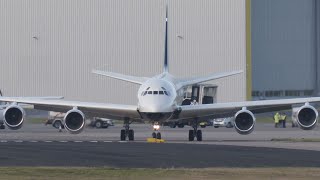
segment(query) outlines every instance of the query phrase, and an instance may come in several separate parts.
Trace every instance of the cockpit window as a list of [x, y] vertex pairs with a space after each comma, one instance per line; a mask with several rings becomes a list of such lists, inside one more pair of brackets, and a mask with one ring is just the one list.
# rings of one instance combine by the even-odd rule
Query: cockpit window
[[152, 91], [148, 91], [148, 94], [152, 94]]
[[168, 91], [164, 91], [164, 94], [168, 96], [169, 96], [169, 92]]
[[143, 94], [144, 97], [146, 95], [148, 91], [144, 91]]
[[159, 91], [159, 93], [160, 95], [164, 95], [164, 92], [163, 91]]
[[156, 95], [158, 94], [158, 91], [153, 91], [153, 94]]

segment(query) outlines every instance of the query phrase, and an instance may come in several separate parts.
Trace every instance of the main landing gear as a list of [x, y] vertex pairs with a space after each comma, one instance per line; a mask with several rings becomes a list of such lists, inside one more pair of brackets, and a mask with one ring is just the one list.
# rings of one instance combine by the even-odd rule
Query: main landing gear
[[160, 126], [158, 123], [154, 123], [153, 128], [154, 132], [152, 134], [152, 138], [159, 139], [161, 139], [161, 133], [159, 132]]
[[194, 130], [189, 130], [189, 141], [194, 141], [194, 138], [197, 138], [197, 141], [202, 141], [202, 131], [200, 130], [198, 130], [198, 123], [196, 122], [192, 125], [193, 129]]
[[125, 120], [124, 123], [124, 129], [121, 130], [120, 140], [123, 141], [127, 140], [126, 139], [127, 137], [129, 141], [134, 141], [134, 130], [130, 129], [130, 124], [133, 123], [128, 120]]

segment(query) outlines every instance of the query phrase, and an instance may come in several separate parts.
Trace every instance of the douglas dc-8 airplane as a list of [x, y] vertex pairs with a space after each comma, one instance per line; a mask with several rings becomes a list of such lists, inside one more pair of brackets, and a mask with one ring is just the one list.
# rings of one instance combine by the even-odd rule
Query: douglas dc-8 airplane
[[85, 117], [102, 117], [124, 121], [124, 129], [121, 130], [121, 140], [134, 140], [134, 131], [130, 128], [130, 124], [135, 121], [148, 121], [154, 123], [154, 131], [152, 137], [160, 139], [161, 135], [158, 129], [161, 123], [171, 121], [181, 121], [188, 122], [193, 129], [189, 131], [189, 141], [193, 141], [196, 137], [197, 141], [202, 141], [202, 132], [198, 128], [200, 122], [210, 119], [220, 117], [235, 116], [234, 120], [235, 130], [240, 134], [248, 134], [253, 131], [255, 124], [255, 113], [269, 112], [279, 110], [290, 109], [293, 105], [302, 104], [297, 113], [297, 121], [300, 127], [305, 130], [313, 129], [317, 125], [318, 112], [310, 103], [320, 101], [320, 97], [288, 99], [238, 102], [196, 105], [182, 106], [177, 103], [177, 92], [184, 87], [197, 84], [208, 81], [222, 78], [242, 73], [242, 71], [238, 71], [223, 73], [219, 73], [201, 77], [186, 78], [182, 79], [173, 77], [169, 72], [167, 52], [167, 16], [166, 14], [164, 65], [164, 70], [162, 74], [150, 78], [129, 76], [116, 73], [94, 70], [93, 73], [141, 85], [138, 91], [138, 105], [126, 105], [101, 103], [70, 101], [55, 99], [38, 98], [18, 97], [0, 97], [0, 101], [9, 102], [3, 111], [4, 123], [11, 129], [20, 129], [25, 118], [25, 112], [20, 103], [25, 104], [33, 105], [35, 109], [54, 111], [61, 112], [67, 112], [64, 118], [65, 128], [71, 133], [80, 133], [85, 126]]

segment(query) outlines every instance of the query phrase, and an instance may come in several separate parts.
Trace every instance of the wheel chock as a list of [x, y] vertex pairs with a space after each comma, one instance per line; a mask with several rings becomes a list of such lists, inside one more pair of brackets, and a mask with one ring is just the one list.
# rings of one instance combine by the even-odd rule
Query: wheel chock
[[147, 142], [152, 143], [163, 143], [166, 141], [163, 139], [149, 138], [147, 138]]

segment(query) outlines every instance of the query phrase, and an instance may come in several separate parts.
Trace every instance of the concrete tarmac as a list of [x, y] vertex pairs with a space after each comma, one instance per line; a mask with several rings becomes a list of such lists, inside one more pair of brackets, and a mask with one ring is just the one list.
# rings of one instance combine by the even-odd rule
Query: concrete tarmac
[[46, 126], [42, 124], [25, 124], [23, 128], [15, 131], [7, 129], [0, 131], [0, 166], [88, 166], [131, 167], [161, 168], [182, 167], [194, 168], [213, 167], [320, 167], [320, 158], [317, 158], [320, 150], [320, 143], [316, 142], [298, 142], [294, 143], [286, 142], [275, 142], [270, 140], [274, 138], [320, 138], [320, 128], [318, 127], [310, 131], [304, 131], [298, 128], [293, 128], [289, 127], [285, 129], [280, 128], [276, 129], [270, 124], [257, 124], [255, 131], [249, 135], [240, 135], [232, 128], [215, 128], [211, 127], [203, 128], [203, 142], [191, 142], [187, 141], [189, 127], [172, 129], [168, 127], [163, 127], [161, 131], [166, 143], [160, 144], [154, 144], [146, 143], [146, 138], [150, 137], [152, 130], [151, 125], [139, 124], [135, 124], [131, 126], [135, 131], [135, 142], [119, 142], [120, 129], [122, 129], [121, 125], [104, 129], [87, 128], [81, 133], [77, 135], [67, 133], [65, 130], [60, 133], [50, 125]]

